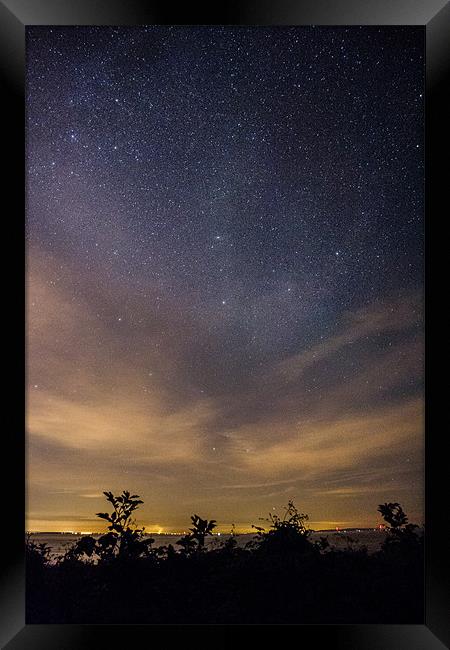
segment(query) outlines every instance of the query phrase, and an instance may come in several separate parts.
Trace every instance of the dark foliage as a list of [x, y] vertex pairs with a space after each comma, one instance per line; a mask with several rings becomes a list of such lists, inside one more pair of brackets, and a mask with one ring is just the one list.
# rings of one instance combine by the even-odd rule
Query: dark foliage
[[382, 549], [387, 553], [406, 554], [416, 553], [423, 550], [423, 536], [416, 534], [417, 525], [409, 523], [406, 515], [398, 503], [387, 503], [379, 505], [378, 510], [382, 515], [386, 522], [390, 524], [390, 528], [386, 529], [388, 533]]
[[338, 551], [323, 537], [312, 543], [306, 517], [290, 501], [282, 518], [271, 514], [267, 520], [268, 528], [254, 526], [257, 532], [252, 542], [243, 547], [238, 545], [234, 531], [225, 543], [207, 546], [206, 542], [217, 522], [192, 515], [190, 533], [178, 541], [181, 551], [171, 545], [155, 549], [142, 528], [137, 528], [131, 516], [141, 502], [138, 496], [125, 491], [118, 498], [108, 491], [104, 493], [114, 512], [97, 514], [108, 523], [108, 532], [97, 540], [90, 536], [83, 537], [55, 562], [49, 562], [50, 549], [27, 538], [27, 623], [416, 623], [423, 623], [423, 546], [422, 537], [397, 503], [380, 504], [379, 511], [389, 525], [385, 542], [379, 552], [369, 555], [364, 547], [357, 547], [353, 538], [347, 537], [347, 548]]
[[191, 532], [183, 537], [177, 542], [182, 548], [183, 555], [191, 556], [192, 554], [202, 552], [205, 548], [205, 539], [208, 535], [212, 535], [212, 531], [216, 526], [216, 520], [209, 521], [201, 518], [198, 515], [194, 514], [191, 518], [193, 526], [189, 529]]

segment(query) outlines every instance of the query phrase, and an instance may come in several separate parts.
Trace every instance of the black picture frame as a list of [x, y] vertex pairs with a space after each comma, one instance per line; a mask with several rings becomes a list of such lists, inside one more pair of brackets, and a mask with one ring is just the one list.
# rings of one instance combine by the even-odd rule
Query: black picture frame
[[[423, 625], [305, 625], [300, 631], [285, 629], [293, 626], [251, 626], [252, 641], [278, 642], [292, 632], [300, 644], [362, 650], [431, 650], [448, 647], [450, 642], [447, 579], [443, 570], [448, 543], [441, 510], [445, 493], [445, 437], [434, 430], [436, 398], [431, 401], [431, 297], [437, 294], [429, 248], [435, 236], [433, 221], [445, 191], [445, 167], [439, 166], [440, 154], [446, 154], [443, 136], [450, 105], [444, 93], [450, 65], [450, 4], [442, 0], [314, 0], [308, 2], [295, 0], [233, 0], [204, 7], [187, 3], [179, 7], [167, 2], [128, 0], [0, 0], [0, 73], [5, 114], [4, 143], [4, 196], [10, 194], [12, 207], [4, 218], [9, 228], [5, 248], [17, 250], [4, 272], [7, 305], [15, 304], [13, 312], [21, 323], [24, 312], [24, 201], [24, 98], [25, 30], [26, 25], [110, 25], [169, 24], [188, 25], [215, 24], [238, 25], [422, 25], [426, 36], [426, 262], [425, 284], [426, 306], [426, 424], [425, 447], [426, 466], [425, 487], [426, 517], [426, 611]], [[8, 650], [24, 649], [67, 650], [100, 646], [119, 647], [142, 640], [144, 648], [150, 643], [187, 642], [195, 637], [195, 626], [25, 625], [24, 515], [25, 511], [25, 429], [22, 414], [26, 411], [23, 395], [24, 364], [17, 363], [24, 347], [21, 324], [8, 320], [9, 331], [3, 341], [17, 340], [16, 354], [7, 374], [8, 385], [15, 400], [7, 403], [8, 418], [4, 420], [4, 462], [13, 470], [4, 489], [14, 500], [8, 516], [8, 535], [3, 558], [0, 604], [0, 642]], [[212, 643], [239, 643], [246, 626], [213, 626]]]

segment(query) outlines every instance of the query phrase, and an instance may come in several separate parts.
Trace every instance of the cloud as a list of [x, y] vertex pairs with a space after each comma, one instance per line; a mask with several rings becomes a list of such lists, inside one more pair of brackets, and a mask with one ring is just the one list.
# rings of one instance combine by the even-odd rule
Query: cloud
[[418, 316], [421, 312], [422, 306], [422, 300], [419, 293], [411, 293], [405, 296], [396, 296], [384, 301], [344, 314], [342, 318], [343, 324], [337, 333], [311, 347], [276, 364], [274, 371], [291, 381], [299, 377], [309, 368], [331, 357], [337, 353], [363, 340], [367, 342], [372, 338], [378, 335], [399, 332], [404, 332], [412, 328], [417, 329]]
[[[303, 477], [313, 474], [317, 477], [324, 476], [331, 470], [354, 467], [368, 458], [373, 458], [388, 451], [400, 453], [403, 448], [413, 449], [420, 446], [423, 440], [423, 405], [421, 400], [415, 400], [410, 402], [377, 410], [375, 413], [332, 420], [306, 420], [294, 427], [278, 422], [266, 422], [266, 431], [261, 431], [257, 442], [254, 441], [254, 452], [242, 456], [241, 462], [261, 475], [265, 474], [273, 477], [290, 470], [300, 471]], [[248, 429], [241, 429], [238, 435], [245, 437]]]
[[[246, 347], [235, 331], [228, 331], [192, 308], [189, 294], [180, 300], [147, 287], [145, 296], [84, 282], [76, 273], [61, 272], [59, 260], [34, 249], [29, 252], [27, 363], [27, 404], [29, 517], [42, 520], [53, 512], [62, 520], [77, 512], [81, 518], [92, 515], [89, 502], [105, 489], [133, 489], [144, 497], [143, 515], [146, 519], [181, 526], [191, 510], [209, 509], [215, 518], [242, 522], [258, 516], [255, 503], [265, 509], [272, 500], [299, 493], [322, 520], [332, 518], [327, 506], [332, 500], [339, 514], [339, 502], [361, 511], [363, 497], [370, 497], [370, 486], [382, 485], [403, 494], [413, 479], [420, 485], [423, 438], [423, 347], [421, 294], [415, 293], [393, 296], [344, 314], [334, 327], [321, 332], [278, 362], [270, 352], [256, 363], [239, 363]], [[407, 471], [402, 470], [408, 453]]]

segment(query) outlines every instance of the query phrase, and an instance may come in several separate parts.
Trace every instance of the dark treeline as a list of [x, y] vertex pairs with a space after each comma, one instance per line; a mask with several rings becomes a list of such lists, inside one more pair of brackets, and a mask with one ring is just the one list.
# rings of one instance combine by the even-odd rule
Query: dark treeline
[[355, 547], [350, 540], [347, 548], [338, 550], [330, 545], [325, 537], [312, 543], [306, 517], [289, 501], [283, 517], [270, 514], [266, 527], [256, 527], [255, 537], [244, 547], [238, 546], [234, 532], [218, 546], [208, 546], [205, 541], [215, 528], [216, 522], [192, 515], [190, 532], [178, 541], [179, 551], [171, 545], [155, 548], [154, 541], [134, 522], [133, 513], [143, 501], [125, 490], [120, 496], [104, 493], [112, 508], [112, 512], [96, 514], [108, 522], [108, 532], [99, 538], [84, 536], [55, 561], [49, 561], [50, 547], [27, 540], [27, 623], [407, 623], [423, 623], [423, 537], [408, 520], [399, 503], [385, 503], [377, 508], [388, 525], [386, 538], [378, 552], [369, 555], [365, 547]]

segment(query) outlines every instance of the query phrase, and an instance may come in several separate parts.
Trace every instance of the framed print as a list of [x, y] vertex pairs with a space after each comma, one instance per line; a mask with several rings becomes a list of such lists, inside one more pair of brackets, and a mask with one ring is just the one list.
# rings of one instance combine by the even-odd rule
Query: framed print
[[[180, 640], [190, 633], [221, 634], [230, 641], [245, 628], [271, 642], [299, 625], [301, 635], [342, 648], [444, 648], [448, 642], [442, 533], [443, 440], [433, 435], [429, 376], [430, 238], [442, 169], [436, 162], [446, 110], [444, 95], [448, 58], [449, 7], [443, 3], [334, 3], [229, 3], [223, 8], [175, 11], [158, 3], [21, 2], [2, 1], [2, 71], [11, 126], [6, 186], [25, 199], [7, 240], [26, 252], [15, 256], [8, 275], [25, 279], [25, 427], [15, 407], [7, 456], [15, 470], [5, 490], [5, 532], [9, 541], [3, 587], [4, 645], [8, 648], [70, 648], [123, 645], [130, 636]], [[21, 383], [16, 363], [10, 377]]]

